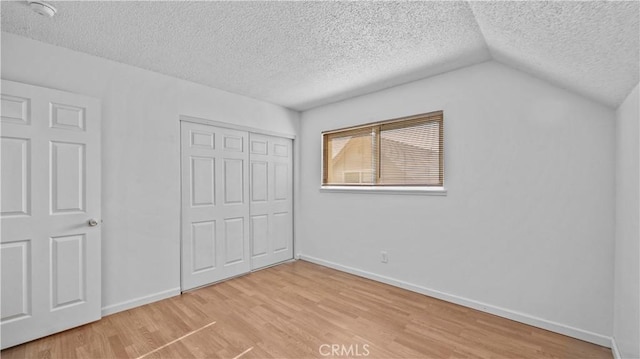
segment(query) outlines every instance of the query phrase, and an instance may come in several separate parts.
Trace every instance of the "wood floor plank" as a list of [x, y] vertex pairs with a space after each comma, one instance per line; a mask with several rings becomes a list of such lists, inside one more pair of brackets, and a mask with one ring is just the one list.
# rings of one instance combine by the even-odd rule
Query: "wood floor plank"
[[314, 358], [337, 357], [398, 358], [607, 358], [613, 358], [610, 349], [450, 303], [306, 262], [298, 261], [273, 267], [175, 297], [108, 316], [99, 321], [8, 349], [0, 353], [3, 359], [30, 358], [152, 358]]

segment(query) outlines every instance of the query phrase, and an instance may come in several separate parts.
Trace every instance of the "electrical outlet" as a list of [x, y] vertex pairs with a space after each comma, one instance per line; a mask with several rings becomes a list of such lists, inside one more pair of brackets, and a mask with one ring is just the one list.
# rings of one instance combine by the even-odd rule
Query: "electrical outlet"
[[381, 254], [381, 262], [383, 263], [387, 263], [388, 261], [388, 253], [386, 251], [382, 251], [380, 252]]

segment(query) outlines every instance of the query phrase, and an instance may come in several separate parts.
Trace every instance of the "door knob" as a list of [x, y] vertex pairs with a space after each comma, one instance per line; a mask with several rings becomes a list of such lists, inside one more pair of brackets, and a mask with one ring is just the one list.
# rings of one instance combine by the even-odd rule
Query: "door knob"
[[98, 225], [98, 221], [95, 219], [91, 219], [88, 221], [88, 225], [91, 227], [93, 227]]

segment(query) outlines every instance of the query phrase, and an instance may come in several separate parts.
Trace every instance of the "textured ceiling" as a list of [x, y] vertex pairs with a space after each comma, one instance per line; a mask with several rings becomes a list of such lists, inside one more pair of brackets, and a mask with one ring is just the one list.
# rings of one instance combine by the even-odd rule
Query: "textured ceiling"
[[478, 3], [456, 2], [88, 2], [51, 1], [59, 12], [52, 20], [31, 12], [25, 1], [13, 2], [1, 1], [1, 28], [5, 31], [240, 94], [301, 110], [370, 92], [488, 60], [492, 58], [523, 70], [611, 106], [617, 106], [638, 82], [638, 16], [638, 2], [486, 2]]
[[471, 3], [472, 9], [494, 59], [537, 76], [616, 108], [639, 82], [639, 36], [639, 2], [552, 2], [534, 1], [525, 4], [514, 2], [499, 2]]

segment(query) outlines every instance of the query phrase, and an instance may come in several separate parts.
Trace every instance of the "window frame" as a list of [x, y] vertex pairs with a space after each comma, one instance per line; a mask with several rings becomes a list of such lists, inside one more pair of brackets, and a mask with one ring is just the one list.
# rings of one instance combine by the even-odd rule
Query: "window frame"
[[[322, 131], [320, 135], [321, 147], [320, 180], [320, 191], [325, 192], [380, 193], [418, 194], [435, 195], [446, 195], [444, 168], [444, 114], [441, 109], [440, 111], [436, 111], [386, 120], [373, 122], [331, 130]], [[326, 184], [327, 175], [327, 166], [325, 162], [327, 154], [327, 135], [338, 133], [347, 133], [351, 131], [355, 132], [367, 128], [372, 128], [376, 135], [376, 138], [378, 151], [376, 155], [380, 157], [380, 128], [384, 125], [401, 122], [424, 119], [428, 121], [431, 117], [433, 121], [439, 122], [439, 136], [440, 140], [439, 163], [441, 170], [439, 174], [441, 185], [432, 186], [426, 185], [393, 185], [375, 184], [363, 185], [359, 184], [355, 185], [343, 184]], [[379, 178], [380, 175], [380, 161], [376, 161], [376, 167], [374, 171]]]

